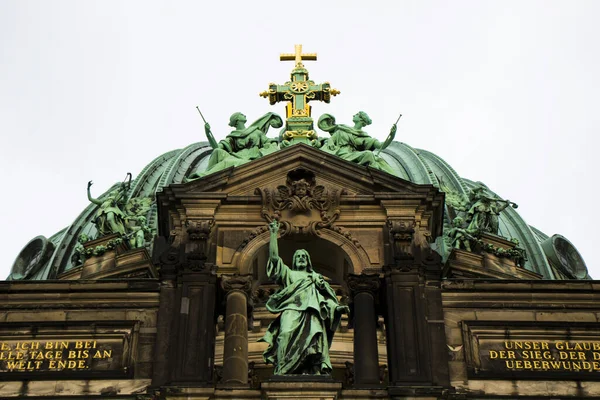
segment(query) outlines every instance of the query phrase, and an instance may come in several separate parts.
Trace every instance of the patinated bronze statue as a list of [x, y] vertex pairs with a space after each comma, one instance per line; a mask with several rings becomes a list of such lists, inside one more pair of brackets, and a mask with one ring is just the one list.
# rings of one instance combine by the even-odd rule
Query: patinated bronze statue
[[[361, 111], [353, 116], [354, 127], [335, 123], [335, 118], [329, 114], [324, 114], [319, 118], [318, 125], [319, 128], [331, 134], [331, 137], [327, 139], [320, 149], [348, 161], [373, 168], [385, 171], [391, 174], [395, 173], [386, 161], [378, 155], [374, 153], [374, 150], [382, 149], [382, 143], [370, 136], [362, 129], [373, 122], [365, 112]], [[395, 123], [391, 129], [388, 139], [385, 143], [387, 146], [393, 140], [397, 128]]]
[[128, 174], [128, 179], [120, 184], [117, 189], [113, 190], [107, 197], [101, 200], [93, 198], [90, 191], [93, 182], [89, 180], [87, 187], [87, 192], [88, 200], [99, 207], [93, 222], [97, 228], [99, 237], [111, 234], [117, 234], [121, 235], [125, 234], [125, 227], [124, 222], [125, 214], [123, 210], [126, 204], [126, 195], [130, 185], [131, 179], [131, 174]]
[[192, 180], [197, 179], [201, 177], [230, 167], [236, 167], [252, 160], [258, 159], [279, 149], [277, 140], [268, 138], [266, 134], [270, 127], [278, 128], [283, 125], [281, 118], [276, 114], [271, 112], [267, 113], [249, 126], [245, 126], [247, 120], [245, 115], [240, 112], [236, 112], [230, 116], [229, 126], [235, 129], [224, 139], [219, 142], [216, 141], [211, 131], [211, 127], [207, 122], [205, 125], [205, 133], [213, 151], [210, 156], [206, 170], [201, 172], [190, 175], [187, 179]]
[[486, 187], [478, 183], [471, 191], [470, 196], [471, 204], [467, 212], [467, 216], [466, 221], [468, 224], [467, 230], [471, 232], [487, 232], [497, 235], [499, 230], [499, 214], [505, 209], [510, 206], [517, 209], [518, 205], [510, 201], [488, 196], [486, 193]]
[[321, 275], [313, 270], [309, 253], [301, 248], [294, 253], [291, 268], [284, 264], [278, 253], [277, 237], [280, 224], [275, 220], [269, 224], [270, 235], [269, 258], [267, 266], [267, 275], [281, 285], [281, 289], [270, 297], [265, 307], [272, 313], [281, 313], [270, 325], [261, 341], [267, 342], [269, 346], [263, 355], [266, 363], [275, 364], [275, 375], [300, 374], [322, 375], [331, 373], [332, 368], [329, 353], [334, 334], [340, 322], [342, 314], [349, 311], [347, 306], [340, 305], [334, 291]]

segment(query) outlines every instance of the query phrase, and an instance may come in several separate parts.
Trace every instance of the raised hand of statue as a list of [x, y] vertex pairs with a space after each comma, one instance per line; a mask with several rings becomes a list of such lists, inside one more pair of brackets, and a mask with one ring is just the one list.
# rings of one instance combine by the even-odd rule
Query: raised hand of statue
[[269, 223], [269, 230], [271, 233], [272, 234], [277, 235], [279, 231], [279, 223], [277, 220], [273, 220], [273, 221]]
[[397, 125], [395, 124], [393, 124], [390, 130], [390, 134], [389, 134], [392, 139], [392, 141], [395, 137], [395, 135], [397, 131]]
[[214, 149], [218, 148], [218, 144], [213, 135], [211, 131], [211, 128], [208, 122], [206, 122], [204, 126], [205, 132], [206, 135], [209, 142], [210, 146]]
[[88, 190], [93, 184], [93, 181], [89, 181], [87, 185]]

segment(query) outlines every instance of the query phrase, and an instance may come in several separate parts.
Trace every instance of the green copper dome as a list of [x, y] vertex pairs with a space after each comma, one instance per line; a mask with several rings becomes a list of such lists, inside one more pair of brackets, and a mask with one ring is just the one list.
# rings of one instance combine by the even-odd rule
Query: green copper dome
[[[507, 207], [500, 215], [499, 228], [499, 235], [508, 238], [516, 238], [527, 253], [525, 268], [541, 275], [546, 279], [589, 279], [584, 261], [571, 243], [560, 235], [549, 237], [526, 223], [516, 210]], [[96, 234], [96, 229], [92, 221], [99, 206], [91, 203], [69, 226], [47, 239], [41, 236], [35, 238], [25, 246], [15, 261], [9, 279], [43, 280], [52, 279], [74, 267], [72, 256], [79, 235], [85, 234], [93, 238]], [[164, 187], [173, 184], [183, 183], [185, 177], [193, 173], [200, 173], [206, 170], [212, 149], [207, 142], [198, 142], [182, 149], [170, 151], [154, 159], [140, 172], [132, 183], [128, 193], [129, 197], [152, 197]], [[466, 194], [476, 183], [457, 175], [459, 174], [439, 156], [425, 150], [416, 149], [399, 142], [394, 142], [380, 154], [391, 167], [397, 177], [419, 184], [432, 184], [439, 188], [441, 178], [446, 186], [459, 193]], [[149, 218], [149, 223], [153, 229], [157, 227], [156, 206], [152, 207]], [[450, 226], [450, 221], [447, 212], [445, 225]], [[103, 199], [112, 188], [99, 198]]]

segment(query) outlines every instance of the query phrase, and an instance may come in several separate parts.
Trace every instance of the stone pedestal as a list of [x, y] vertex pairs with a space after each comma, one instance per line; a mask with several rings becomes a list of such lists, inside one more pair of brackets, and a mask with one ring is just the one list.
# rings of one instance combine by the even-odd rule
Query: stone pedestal
[[248, 386], [248, 304], [251, 291], [252, 275], [222, 275], [220, 285], [225, 297], [225, 331], [223, 365], [223, 385], [244, 386]]
[[[478, 246], [471, 252], [459, 249], [452, 249], [448, 259], [448, 263], [444, 275], [447, 277], [477, 279], [475, 278], [488, 279], [520, 279], [533, 280], [542, 279], [541, 275], [517, 265], [512, 258], [499, 256]], [[507, 239], [494, 235], [485, 233], [481, 235], [481, 241], [484, 246], [491, 246], [504, 251], [513, 249], [517, 246]]]
[[115, 246], [112, 243], [119, 239], [119, 235], [113, 234], [96, 239], [85, 243], [84, 245], [85, 249], [93, 249], [99, 246], [104, 246], [108, 248], [104, 254], [87, 258], [84, 263], [81, 272], [80, 279], [94, 279], [94, 276], [100, 275], [104, 275], [115, 269], [117, 256], [126, 252], [128, 247], [125, 241]]
[[301, 376], [289, 376], [273, 377], [270, 381], [261, 383], [262, 398], [268, 400], [289, 400], [293, 399], [312, 400], [333, 400], [338, 399], [343, 385], [339, 382], [335, 382], [328, 376], [321, 379], [317, 376], [303, 375]]
[[380, 283], [380, 279], [378, 274], [366, 274], [356, 275], [352, 274], [348, 276], [347, 284], [352, 294], [352, 323], [354, 327], [354, 385], [359, 387], [362, 386], [378, 386], [380, 382], [376, 324], [377, 318], [376, 305]]

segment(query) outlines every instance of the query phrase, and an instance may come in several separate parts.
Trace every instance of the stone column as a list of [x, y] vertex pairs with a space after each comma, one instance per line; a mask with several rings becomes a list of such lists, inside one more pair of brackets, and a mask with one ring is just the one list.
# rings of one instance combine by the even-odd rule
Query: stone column
[[359, 275], [349, 274], [347, 284], [351, 292], [352, 302], [352, 322], [354, 329], [354, 381], [356, 386], [367, 385], [379, 385], [380, 382], [376, 324], [377, 320], [377, 314], [375, 308], [378, 297], [378, 293], [380, 285], [380, 279], [378, 274], [363, 274]]
[[224, 317], [225, 327], [223, 366], [223, 377], [222, 382], [226, 385], [242, 385], [246, 386], [248, 383], [248, 312], [249, 298], [251, 293], [252, 275], [234, 275], [221, 275], [221, 288], [223, 291], [225, 299], [225, 313]]

